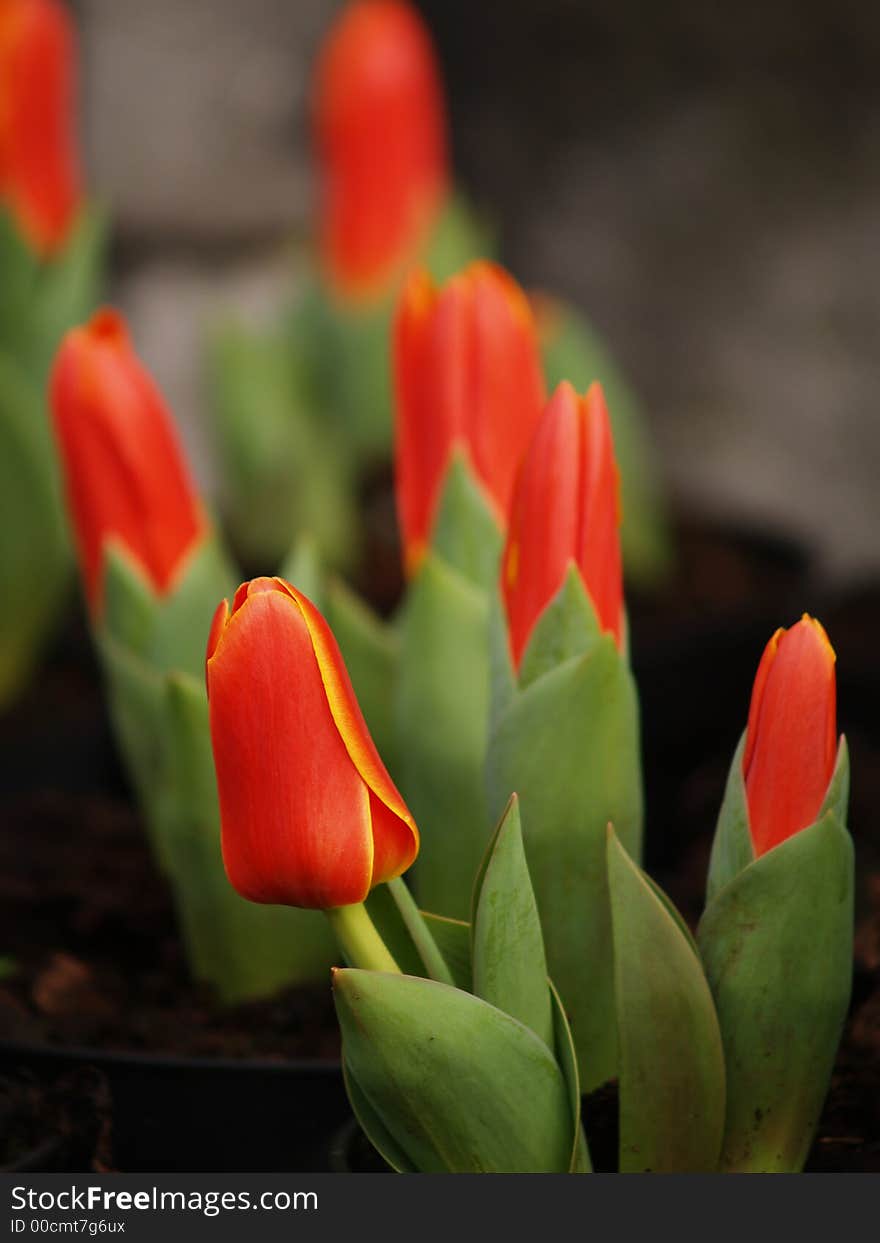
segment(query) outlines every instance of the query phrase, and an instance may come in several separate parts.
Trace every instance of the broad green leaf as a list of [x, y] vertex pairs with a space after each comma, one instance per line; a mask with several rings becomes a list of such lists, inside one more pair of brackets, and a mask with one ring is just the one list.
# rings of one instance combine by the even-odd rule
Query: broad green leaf
[[495, 237], [488, 221], [476, 213], [472, 205], [458, 192], [450, 197], [430, 239], [423, 261], [437, 283], [446, 280], [472, 261], [492, 257], [496, 251]]
[[9, 349], [19, 355], [29, 326], [39, 269], [38, 260], [27, 244], [8, 210], [0, 206], [0, 270], [2, 277], [0, 284], [0, 349]]
[[199, 679], [203, 678], [206, 647], [212, 619], [221, 600], [230, 597], [238, 585], [233, 571], [217, 537], [209, 533], [193, 551], [181, 569], [171, 592], [160, 600], [150, 658], [155, 667], [164, 672], [182, 672], [191, 674]]
[[253, 566], [265, 573], [273, 573], [298, 533], [309, 532], [329, 565], [347, 566], [356, 548], [356, 537], [351, 452], [340, 427], [328, 418], [316, 392], [312, 348], [313, 327], [303, 313], [297, 315], [290, 331], [257, 332], [232, 323], [216, 329], [208, 351], [210, 398], [215, 417], [221, 466], [223, 507], [235, 545]]
[[554, 1044], [553, 1019], [541, 925], [523, 848], [518, 801], [513, 795], [492, 839], [474, 891], [471, 926], [473, 972], [473, 993], [516, 1018], [536, 1033], [552, 1051]]
[[619, 1044], [620, 1119], [620, 1172], [711, 1172], [717, 1167], [724, 1127], [725, 1099], [725, 1068], [720, 1032], [712, 998], [699, 958], [671, 912], [610, 830], [608, 837], [608, 871], [613, 930], [615, 990]]
[[606, 828], [612, 822], [631, 856], [638, 858], [643, 820], [637, 698], [631, 673], [610, 635], [601, 635], [582, 657], [570, 661], [541, 677], [519, 693], [496, 724], [488, 745], [487, 776], [491, 810], [498, 814], [512, 792], [518, 792], [526, 855], [539, 909], [550, 974], [564, 999], [576, 1044], [583, 1087], [588, 1092], [616, 1073], [617, 1045], [613, 992], [613, 961], [606, 865]]
[[728, 1104], [721, 1168], [724, 1172], [795, 1172], [802, 1168], [820, 1115], [847, 1009], [851, 989], [853, 925], [853, 851], [849, 834], [830, 810], [818, 821], [757, 858], [717, 892], [704, 913], [697, 937], [719, 1018], [726, 1059]]
[[296, 538], [279, 571], [279, 575], [305, 595], [321, 612], [325, 612], [325, 575], [323, 563], [317, 543], [313, 536], [307, 532], [301, 532]]
[[346, 1091], [355, 1117], [365, 1134], [379, 1154], [394, 1171], [400, 1173], [418, 1173], [404, 1151], [396, 1142], [367, 1098], [361, 1090], [348, 1065], [343, 1060], [343, 1074]]
[[159, 609], [159, 600], [142, 567], [117, 540], [105, 544], [102, 588], [103, 610], [99, 624], [100, 632], [134, 655], [148, 661], [154, 638]]
[[0, 707], [10, 702], [26, 683], [47, 641], [72, 582], [72, 564], [66, 531], [62, 522], [53, 460], [47, 441], [45, 407], [36, 388], [30, 383], [15, 359], [0, 353], [0, 491], [6, 519], [0, 526], [0, 597], [4, 604], [0, 620]]
[[164, 683], [160, 674], [141, 658], [106, 632], [98, 632], [96, 641], [104, 675], [108, 701], [116, 739], [128, 777], [133, 786], [150, 834], [152, 848], [163, 871], [168, 869], [168, 847], [165, 837], [167, 826], [163, 812], [164, 798]]
[[520, 664], [519, 683], [523, 689], [539, 678], [569, 660], [583, 655], [591, 648], [601, 633], [595, 608], [577, 566], [572, 562], [561, 587], [540, 616], [529, 639]]
[[104, 277], [108, 235], [107, 218], [102, 210], [91, 207], [81, 213], [63, 249], [41, 266], [34, 294], [33, 316], [29, 334], [28, 362], [33, 374], [41, 380], [47, 373], [63, 334], [69, 329], [86, 321], [95, 309], [100, 299]]
[[650, 442], [647, 416], [634, 392], [607, 350], [583, 315], [567, 303], [551, 301], [549, 311], [542, 318], [542, 350], [548, 389], [551, 393], [561, 380], [569, 380], [581, 394], [596, 380], [602, 383], [612, 425], [616, 457], [621, 474], [622, 542], [626, 574], [635, 582], [651, 585], [661, 580], [671, 569], [672, 551], [668, 517], [656, 455]]
[[165, 788], [163, 839], [166, 843], [169, 874], [192, 974], [212, 985], [224, 1001], [231, 1002], [272, 994], [285, 985], [323, 979], [335, 958], [335, 943], [323, 912], [252, 903], [239, 896], [227, 880], [221, 853], [220, 822], [209, 727], [207, 702], [203, 681], [183, 674], [166, 679], [163, 781]]
[[410, 587], [400, 622], [400, 652], [394, 709], [396, 778], [421, 832], [421, 848], [415, 871], [415, 888], [421, 907], [456, 918], [468, 918], [473, 881], [491, 832], [483, 778], [488, 715], [488, 657], [486, 595], [429, 552]]
[[451, 459], [445, 478], [432, 536], [432, 548], [438, 557], [476, 586], [490, 593], [497, 585], [503, 536], [497, 520], [490, 508], [485, 494], [463, 454], [457, 452]]
[[343, 1054], [348, 1070], [384, 1128], [412, 1166], [422, 1172], [568, 1172], [572, 1142], [570, 1102], [565, 1080], [547, 1046], [529, 1029], [502, 1012], [462, 990], [410, 976], [351, 970], [334, 971], [334, 996], [343, 1037]]

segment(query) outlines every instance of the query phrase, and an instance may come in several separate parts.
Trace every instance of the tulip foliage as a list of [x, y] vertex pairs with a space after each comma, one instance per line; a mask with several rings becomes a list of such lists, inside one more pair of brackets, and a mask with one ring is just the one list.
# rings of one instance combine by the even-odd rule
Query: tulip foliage
[[16, 517], [0, 531], [0, 598], [16, 601], [16, 608], [4, 608], [0, 625], [0, 708], [22, 688], [50, 634], [70, 582], [70, 557], [58, 483], [57, 466], [43, 397], [49, 364], [62, 333], [91, 310], [99, 294], [104, 230], [98, 214], [85, 206], [74, 136], [76, 95], [76, 42], [68, 7], [59, 0], [4, 0], [0, 8], [0, 487], [7, 513]]

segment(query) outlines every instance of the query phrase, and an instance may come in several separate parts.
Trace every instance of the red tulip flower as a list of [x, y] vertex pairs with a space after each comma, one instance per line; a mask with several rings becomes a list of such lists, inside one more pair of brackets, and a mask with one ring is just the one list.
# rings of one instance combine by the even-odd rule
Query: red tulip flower
[[562, 382], [549, 401], [522, 464], [515, 491], [507, 540], [502, 560], [502, 591], [507, 613], [512, 656], [517, 668], [537, 619], [562, 586], [569, 566], [575, 564], [593, 603], [602, 630], [612, 633], [620, 647], [623, 633], [623, 595], [620, 538], [619, 482], [609, 418], [601, 386], [595, 382], [584, 397], [578, 396], [570, 384]]
[[80, 202], [80, 180], [74, 130], [74, 104], [76, 77], [74, 30], [66, 5], [55, 0], [0, 0], [0, 205], [7, 206], [30, 245], [41, 254], [48, 254], [64, 243]]
[[743, 762], [751, 835], [757, 857], [816, 821], [835, 768], [837, 752], [835, 653], [821, 624], [805, 614], [795, 626], [775, 632], [765, 649], [755, 679], [750, 706]]
[[239, 587], [230, 610], [224, 600], [216, 612], [208, 643], [206, 669], [211, 731], [221, 811], [223, 857], [231, 885], [251, 901], [324, 909], [360, 904], [375, 885], [398, 877], [417, 857], [419, 838], [415, 823], [381, 761], [362, 716], [336, 641], [325, 620], [306, 597], [280, 578], [260, 578]]
[[446, 195], [448, 181], [446, 119], [441, 81], [429, 33], [414, 7], [399, 0], [358, 0], [345, 8], [323, 45], [314, 82], [314, 120], [321, 194], [322, 252], [331, 282], [345, 296], [383, 293], [392, 278], [413, 259], [434, 222]]
[[415, 570], [430, 540], [446, 469], [455, 451], [464, 452], [502, 529], [506, 525], [517, 467], [537, 424], [544, 401], [544, 383], [533, 317], [527, 298], [515, 281], [498, 266], [482, 261], [469, 266], [438, 289], [424, 270], [413, 272], [403, 292], [394, 329], [393, 358], [396, 404], [395, 481], [398, 513], [408, 572]]
[[135, 353], [124, 320], [117, 312], [104, 308], [86, 324], [67, 333], [58, 349], [50, 381], [50, 402], [87, 599], [93, 616], [101, 613], [104, 552], [109, 541], [116, 541], [138, 563], [158, 595], [170, 591], [181, 568], [209, 528], [171, 417], [160, 392]]

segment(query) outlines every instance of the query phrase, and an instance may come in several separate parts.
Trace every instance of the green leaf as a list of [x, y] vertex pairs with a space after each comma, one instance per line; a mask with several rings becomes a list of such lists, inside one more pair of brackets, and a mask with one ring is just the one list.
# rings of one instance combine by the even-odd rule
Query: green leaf
[[346, 1091], [355, 1117], [365, 1134], [379, 1154], [394, 1171], [400, 1173], [418, 1173], [404, 1151], [396, 1142], [367, 1098], [361, 1090], [348, 1065], [343, 1060], [343, 1074]]
[[451, 459], [445, 478], [432, 536], [432, 547], [437, 556], [475, 585], [491, 593], [497, 585], [503, 538], [497, 519], [490, 508], [485, 495], [464, 455], [457, 451]]
[[850, 784], [850, 770], [848, 748], [845, 736], [841, 736], [834, 771], [817, 819], [821, 819], [826, 812], [833, 812], [840, 823], [845, 825], [847, 821]]
[[336, 955], [332, 932], [322, 912], [253, 903], [239, 896], [227, 880], [222, 858], [219, 810], [210, 737], [207, 700], [202, 680], [179, 674], [166, 679], [162, 781], [164, 786], [163, 840], [166, 844], [166, 860], [190, 967], [195, 977], [211, 984], [226, 1003], [270, 995], [285, 985], [323, 979]]
[[39, 269], [38, 260], [25, 241], [7, 208], [0, 207], [0, 268], [3, 278], [0, 284], [0, 348], [13, 350], [16, 354], [20, 353], [21, 343], [28, 326]]
[[236, 577], [216, 535], [208, 534], [190, 555], [170, 593], [158, 602], [156, 625], [150, 655], [152, 665], [164, 672], [184, 672], [203, 679], [206, 646], [212, 619], [220, 601], [231, 596], [237, 585]]
[[4, 603], [0, 619], [0, 707], [10, 702], [26, 683], [49, 637], [72, 581], [72, 565], [66, 530], [62, 522], [54, 459], [48, 437], [47, 414], [39, 393], [14, 358], [0, 352], [0, 492], [6, 519], [0, 526], [0, 598]]
[[305, 595], [321, 612], [325, 612], [325, 578], [324, 567], [317, 542], [309, 532], [302, 532], [296, 538], [279, 571], [279, 575]]
[[853, 855], [850, 837], [833, 812], [827, 812], [822, 819], [757, 858], [717, 892], [704, 913], [697, 937], [719, 1018], [727, 1067], [728, 1105], [721, 1169], [726, 1172], [793, 1172], [801, 1169], [813, 1137], [827, 1089], [850, 996], [853, 930]]
[[[707, 903], [711, 902], [724, 887], [755, 860], [751, 834], [745, 785], [743, 774], [743, 756], [747, 737], [744, 730], [732, 760], [712, 847], [707, 883]], [[845, 739], [841, 737], [835, 768], [818, 819], [827, 811], [833, 811], [842, 824], [846, 822], [849, 791], [849, 766], [848, 751]]]
[[508, 710], [499, 716], [488, 745], [487, 777], [491, 808], [497, 814], [513, 791], [518, 793], [526, 855], [539, 909], [550, 974], [563, 997], [572, 1026], [584, 1090], [588, 1092], [616, 1073], [617, 1043], [613, 991], [613, 961], [606, 865], [606, 827], [612, 822], [630, 854], [638, 858], [641, 838], [642, 802], [637, 698], [631, 673], [610, 635], [601, 635], [583, 656], [565, 663], [519, 692]]
[[479, 216], [462, 194], [456, 193], [450, 197], [444, 210], [441, 214], [424, 256], [423, 260], [436, 282], [445, 281], [467, 264], [475, 260], [492, 257], [496, 251], [495, 238], [487, 220]]
[[33, 319], [29, 334], [28, 361], [34, 375], [41, 379], [47, 373], [63, 334], [72, 327], [85, 322], [94, 311], [100, 299], [104, 278], [108, 233], [106, 213], [93, 207], [81, 213], [63, 249], [49, 261], [41, 266], [34, 294]]
[[513, 795], [490, 844], [474, 890], [471, 927], [474, 993], [531, 1028], [551, 1050], [554, 1046], [554, 1028], [546, 961], [539, 917], [523, 848], [518, 801]]
[[472, 991], [472, 979], [470, 927], [467, 922], [422, 911], [422, 917], [430, 931], [451, 973], [455, 986], [466, 991]]
[[314, 330], [303, 309], [289, 331], [255, 332], [233, 323], [216, 330], [209, 347], [208, 364], [211, 406], [214, 413], [221, 466], [223, 510], [236, 546], [248, 560], [270, 574], [282, 560], [297, 534], [307, 532], [315, 539], [322, 557], [331, 565], [346, 566], [356, 549], [352, 454], [339, 426], [328, 419], [315, 385], [313, 343]]
[[99, 631], [133, 654], [147, 660], [152, 648], [159, 610], [159, 601], [143, 569], [122, 544], [114, 540], [105, 545], [103, 573], [103, 611], [99, 624]]
[[164, 684], [161, 675], [134, 652], [107, 632], [98, 632], [95, 637], [104, 675], [109, 706], [115, 735], [128, 777], [133, 786], [150, 834], [151, 845], [161, 868], [168, 871], [168, 847], [165, 837], [166, 824], [163, 812], [164, 782], [163, 770]]
[[529, 639], [520, 664], [519, 683], [523, 689], [542, 676], [569, 660], [587, 653], [602, 633], [595, 608], [577, 566], [572, 562], [560, 589], [541, 614]]
[[393, 772], [395, 768], [395, 734], [393, 720], [393, 697], [399, 650], [398, 638], [391, 626], [383, 622], [341, 579], [333, 578], [327, 587], [326, 618], [338, 642], [360, 705], [371, 734], [387, 768]]
[[589, 1151], [581, 1125], [581, 1094], [576, 1051], [564, 1007], [552, 981], [548, 981], [553, 1013], [554, 1033], [554, 1042], [557, 1061], [567, 1085], [572, 1121], [572, 1143], [569, 1173], [591, 1173], [592, 1169]]
[[421, 831], [421, 848], [415, 874], [415, 888], [421, 907], [456, 918], [468, 918], [473, 881], [491, 832], [483, 778], [488, 715], [488, 664], [487, 601], [484, 593], [429, 552], [411, 585], [400, 622], [400, 656], [394, 706], [396, 779]]
[[333, 973], [335, 1002], [343, 1036], [343, 1052], [348, 1071], [389, 1137], [413, 1167], [422, 1172], [567, 1172], [571, 1154], [571, 1116], [567, 1086], [553, 1055], [533, 1032], [504, 1013], [462, 990], [410, 976], [338, 969]]
[[652, 585], [663, 579], [670, 570], [673, 561], [668, 517], [654, 448], [650, 441], [647, 417], [635, 393], [585, 317], [566, 302], [552, 303], [542, 349], [548, 391], [552, 391], [561, 380], [568, 380], [583, 394], [596, 379], [602, 383], [611, 420], [616, 456], [621, 475], [622, 541], [625, 567], [628, 578], [641, 584]]
[[744, 730], [737, 747], [730, 768], [712, 846], [707, 882], [707, 899], [709, 903], [719, 891], [755, 859], [750, 830], [745, 787], [742, 768], [746, 736]]
[[426, 972], [425, 964], [403, 918], [397, 901], [388, 884], [379, 884], [369, 894], [364, 905], [381, 939], [397, 964], [406, 975], [423, 976]]
[[721, 1037], [712, 999], [698, 956], [667, 905], [629, 857], [611, 829], [608, 835], [608, 871], [613, 929], [616, 1010], [619, 1041], [620, 1121], [620, 1172], [710, 1172], [717, 1167], [724, 1127], [725, 1103], [725, 1071]]

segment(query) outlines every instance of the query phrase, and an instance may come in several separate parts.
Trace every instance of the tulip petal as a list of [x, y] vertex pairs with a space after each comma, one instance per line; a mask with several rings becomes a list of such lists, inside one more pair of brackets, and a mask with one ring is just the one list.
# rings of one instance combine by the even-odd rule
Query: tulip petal
[[758, 669], [750, 712], [744, 766], [750, 826], [756, 854], [760, 855], [816, 821], [835, 767], [837, 749], [835, 655], [822, 626], [807, 615], [791, 629], [773, 637]]
[[5, 0], [0, 6], [0, 195], [7, 200], [17, 222], [31, 245], [43, 255], [56, 250], [65, 242], [80, 202], [80, 178], [74, 132], [74, 99], [76, 91], [76, 54], [73, 25], [66, 6], [53, 0]]
[[435, 219], [448, 185], [446, 122], [442, 86], [430, 36], [417, 10], [399, 0], [375, 0], [348, 5], [332, 30], [322, 50], [315, 77], [314, 102], [316, 141], [322, 185], [322, 247], [328, 274], [339, 292], [348, 297], [372, 296], [383, 291], [401, 265], [414, 255]]
[[418, 852], [419, 834], [412, 816], [384, 766], [366, 725], [335, 638], [326, 621], [310, 601], [289, 584], [282, 583], [300, 609], [309, 633], [326, 694], [326, 699], [340, 737], [357, 772], [370, 791], [370, 813], [372, 821], [374, 854], [370, 887], [398, 876], [410, 866]]
[[155, 589], [162, 595], [171, 589], [180, 566], [208, 526], [172, 420], [160, 392], [134, 352], [122, 316], [106, 308], [95, 315], [87, 325], [71, 330], [62, 342], [53, 369], [50, 387], [55, 430], [63, 460], [68, 504], [72, 514], [88, 601], [93, 614], [100, 613], [105, 544], [115, 537], [142, 565]]
[[373, 860], [369, 789], [352, 761], [330, 708], [305, 611], [292, 592], [257, 590], [232, 614], [207, 666], [211, 724], [221, 810], [223, 853], [229, 879], [240, 894], [254, 901], [324, 908], [362, 902], [370, 888]]

